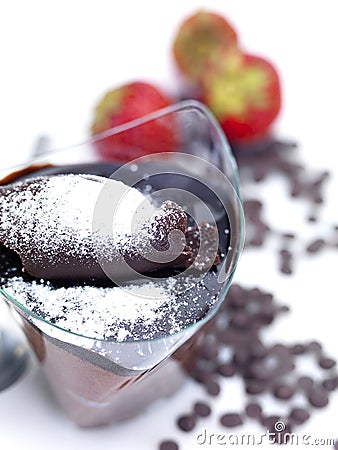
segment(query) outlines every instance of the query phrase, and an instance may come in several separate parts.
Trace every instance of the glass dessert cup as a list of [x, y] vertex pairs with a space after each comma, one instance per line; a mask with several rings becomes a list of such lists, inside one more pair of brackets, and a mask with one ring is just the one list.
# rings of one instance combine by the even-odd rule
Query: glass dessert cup
[[[110, 130], [78, 146], [50, 152], [30, 162], [1, 172], [0, 181], [2, 185], [38, 175], [51, 175], [63, 173], [89, 173], [123, 181], [147, 194], [151, 193], [156, 201], [174, 201], [180, 204], [197, 223], [214, 222], [218, 232], [218, 249], [221, 259], [216, 268], [211, 263], [208, 269], [191, 278], [191, 272], [179, 271], [169, 274], [135, 274], [145, 283], [162, 283], [169, 277], [181, 280], [193, 279], [194, 286], [187, 284], [174, 299], [181, 303], [176, 310], [178, 315], [192, 316], [190, 320], [183, 321], [178, 328], [169, 330], [164, 327], [156, 333], [148, 330], [142, 319], [139, 334], [125, 340], [117, 333], [107, 337], [97, 336], [94, 331], [83, 333], [66, 328], [35, 309], [29, 308], [19, 293], [15, 293], [2, 274], [4, 282], [0, 292], [26, 336], [57, 399], [70, 419], [80, 426], [96, 426], [114, 422], [134, 416], [155, 400], [172, 394], [183, 384], [187, 370], [193, 363], [198, 341], [225, 299], [243, 246], [244, 221], [240, 198], [236, 164], [224, 135], [211, 113], [199, 102], [185, 101]], [[199, 311], [181, 310], [181, 306], [199, 288], [201, 302]], [[100, 266], [117, 288], [123, 289], [110, 272], [105, 260], [98, 256]], [[122, 163], [124, 149], [132, 150], [138, 159], [126, 164]], [[106, 204], [96, 210], [99, 215], [104, 211]], [[150, 155], [142, 156], [149, 149]]]

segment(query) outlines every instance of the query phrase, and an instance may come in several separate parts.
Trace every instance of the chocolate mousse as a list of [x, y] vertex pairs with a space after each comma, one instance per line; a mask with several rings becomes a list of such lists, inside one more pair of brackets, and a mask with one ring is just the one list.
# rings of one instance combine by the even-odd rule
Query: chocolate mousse
[[[26, 271], [35, 278], [69, 280], [84, 280], [90, 278], [101, 279], [107, 276], [102, 269], [100, 262], [103, 258], [109, 262], [114, 279], [129, 278], [137, 272], [144, 273], [164, 267], [185, 267], [193, 258], [192, 250], [185, 245], [184, 235], [187, 231], [187, 215], [178, 204], [168, 201], [164, 202], [157, 211], [140, 192], [117, 181], [104, 178], [85, 175], [67, 175], [39, 177], [0, 187], [0, 212], [2, 219], [0, 226], [0, 241], [19, 255]], [[95, 215], [95, 207], [100, 204], [100, 196], [103, 189], [108, 192], [103, 200], [104, 214], [108, 214], [109, 208], [114, 209], [116, 203], [123, 199], [124, 207], [121, 215], [118, 208], [111, 218], [111, 225], [107, 231], [99, 212]], [[136, 231], [126, 231], [132, 220], [139, 223]], [[155, 261], [151, 257], [153, 251], [160, 252], [159, 258]], [[161, 252], [167, 252], [166, 261], [162, 263]], [[149, 213], [149, 209], [152, 214], [149, 218], [142, 218]], [[190, 238], [191, 246], [196, 246], [195, 242]], [[181, 232], [173, 237], [173, 231]]]
[[[101, 220], [106, 203], [101, 189], [109, 184], [114, 191], [120, 181], [108, 180], [116, 165], [96, 163], [35, 169], [32, 173], [19, 173], [7, 184], [0, 186], [0, 213], [2, 218], [0, 229], [0, 277], [3, 293], [10, 301], [14, 300], [24, 323], [25, 330], [59, 401], [72, 419], [81, 426], [93, 426], [129, 417], [158, 397], [175, 391], [182, 382], [183, 369], [194, 354], [192, 344], [199, 334], [190, 327], [196, 323], [199, 330], [205, 316], [216, 307], [222, 285], [218, 276], [229, 247], [230, 227], [227, 212], [220, 209], [216, 196], [201, 183], [172, 173], [147, 179], [146, 175], [127, 195], [128, 201], [106, 222]], [[153, 204], [148, 200], [149, 186], [153, 192], [172, 186], [190, 191], [207, 203], [212, 211], [218, 211], [215, 225], [205, 222], [197, 224], [179, 203], [178, 198], [164, 198]]]

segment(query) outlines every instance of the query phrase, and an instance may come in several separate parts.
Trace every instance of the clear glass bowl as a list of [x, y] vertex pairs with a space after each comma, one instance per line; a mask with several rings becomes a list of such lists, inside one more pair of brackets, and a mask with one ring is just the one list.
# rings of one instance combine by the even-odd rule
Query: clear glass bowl
[[[205, 314], [177, 332], [154, 337], [120, 342], [115, 339], [98, 339], [89, 334], [83, 335], [68, 330], [46, 320], [26, 307], [20, 298], [14, 296], [3, 287], [0, 292], [22, 328], [39, 361], [57, 400], [71, 419], [80, 426], [96, 426], [127, 418], [136, 414], [159, 397], [170, 395], [177, 390], [184, 380], [187, 369], [195, 357], [194, 349], [200, 335], [216, 314], [226, 296], [243, 246], [244, 234], [244, 221], [240, 197], [236, 164], [227, 141], [217, 122], [207, 108], [195, 101], [185, 101], [97, 135], [89, 141], [73, 147], [49, 152], [30, 162], [0, 172], [0, 182], [5, 185], [19, 178], [41, 174], [68, 173], [73, 171], [100, 174], [120, 180], [145, 192], [151, 190], [155, 200], [173, 200], [185, 207], [198, 223], [211, 218], [218, 227], [219, 247], [223, 257], [216, 270], [217, 274], [211, 291], [214, 298]], [[130, 153], [140, 158], [123, 165], [124, 157]], [[204, 277], [208, 277], [207, 270], [198, 282]], [[105, 261], [99, 261], [103, 268]]]

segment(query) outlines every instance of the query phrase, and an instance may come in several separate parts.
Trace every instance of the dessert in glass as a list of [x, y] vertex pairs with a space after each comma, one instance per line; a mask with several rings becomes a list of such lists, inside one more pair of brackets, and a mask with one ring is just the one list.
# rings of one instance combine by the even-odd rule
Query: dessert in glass
[[[78, 146], [51, 152], [26, 164], [1, 172], [0, 189], [1, 294], [24, 332], [39, 361], [55, 396], [71, 420], [80, 426], [97, 426], [128, 418], [138, 413], [156, 399], [173, 394], [182, 384], [199, 339], [225, 299], [243, 246], [243, 217], [235, 162], [225, 137], [214, 118], [204, 106], [194, 101], [185, 101], [105, 132]], [[100, 157], [97, 148], [116, 146], [122, 155], [124, 146], [132, 146], [136, 159], [127, 163]], [[156, 139], [157, 145], [147, 155], [147, 147], [154, 125], [162, 130], [163, 141]]]

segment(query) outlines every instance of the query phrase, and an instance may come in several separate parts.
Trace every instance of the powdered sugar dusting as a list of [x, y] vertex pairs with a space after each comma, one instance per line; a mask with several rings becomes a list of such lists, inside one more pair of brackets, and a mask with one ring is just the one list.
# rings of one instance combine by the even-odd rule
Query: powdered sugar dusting
[[[170, 335], [179, 331], [203, 317], [215, 300], [216, 296], [207, 296], [208, 300], [205, 299], [205, 289], [201, 282], [198, 290], [187, 291], [181, 296], [179, 290], [183, 287], [176, 278], [129, 285], [124, 287], [110, 287], [82, 286], [53, 288], [48, 284], [37, 281], [26, 281], [20, 277], [14, 277], [6, 281], [4, 288], [7, 294], [16, 299], [26, 308], [43, 319], [68, 331], [84, 336], [109, 340], [122, 341], [150, 339], [164, 335]], [[196, 286], [196, 282], [192, 279], [184, 282]]]
[[91, 250], [88, 246], [93, 232], [93, 217], [96, 206], [104, 189], [106, 213], [110, 205], [110, 211], [116, 212], [106, 231], [113, 240], [117, 241], [130, 232], [132, 227], [136, 228], [141, 226], [144, 221], [155, 209], [141, 192], [118, 181], [97, 176], [81, 175], [59, 175], [50, 177], [40, 177], [1, 188], [1, 199], [0, 204], [2, 220], [0, 227], [0, 238], [14, 250], [23, 251], [29, 255], [33, 248], [37, 246], [42, 253], [51, 256], [56, 254], [61, 249], [67, 248], [67, 252], [76, 255], [80, 254], [85, 256]]

